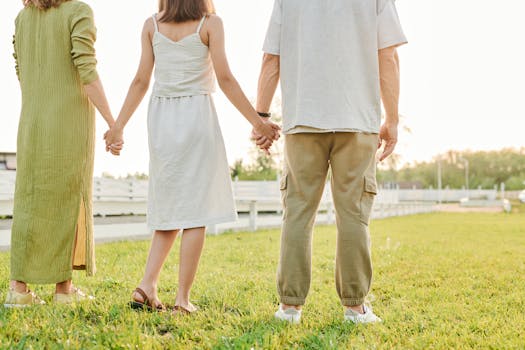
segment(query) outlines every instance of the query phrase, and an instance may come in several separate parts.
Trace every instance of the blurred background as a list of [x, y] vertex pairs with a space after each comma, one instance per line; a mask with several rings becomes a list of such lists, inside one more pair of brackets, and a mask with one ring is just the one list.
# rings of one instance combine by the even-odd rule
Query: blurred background
[[[420, 0], [416, 1], [398, 0], [396, 4], [410, 44], [399, 49], [402, 68], [402, 91], [400, 111], [403, 116], [403, 130], [396, 155], [380, 166], [379, 181], [386, 186], [390, 184], [414, 187], [438, 187], [438, 163], [442, 163], [442, 186], [456, 188], [467, 187], [465, 176], [468, 161], [468, 186], [490, 188], [503, 183], [515, 190], [525, 187], [525, 117], [522, 105], [523, 83], [525, 79], [525, 47], [521, 44], [525, 26], [521, 19], [525, 3], [519, 0], [503, 0], [496, 3], [488, 0]], [[116, 117], [138, 65], [140, 51], [140, 33], [144, 21], [157, 10], [157, 0], [103, 1], [85, 0], [94, 10], [98, 33], [97, 49], [100, 74]], [[228, 53], [232, 70], [250, 99], [255, 100], [256, 88], [262, 53], [261, 49], [273, 4], [273, 0], [215, 0], [218, 14], [223, 18], [226, 28]], [[275, 159], [267, 159], [256, 152], [249, 139], [250, 126], [220, 92], [215, 97], [233, 177], [272, 180], [279, 171], [279, 146], [274, 151]], [[2, 104], [0, 116], [0, 152], [16, 152], [16, 137], [20, 108], [20, 94], [15, 74], [11, 43], [15, 17], [22, 6], [19, 0], [4, 3], [0, 16], [0, 93]], [[126, 148], [121, 157], [115, 158], [104, 152], [102, 134], [107, 130], [101, 117], [97, 119], [98, 138], [95, 171], [96, 176], [116, 177], [134, 175], [145, 177], [148, 167], [146, 124], [147, 97], [132, 119], [126, 131]], [[278, 98], [274, 112], [279, 115]]]

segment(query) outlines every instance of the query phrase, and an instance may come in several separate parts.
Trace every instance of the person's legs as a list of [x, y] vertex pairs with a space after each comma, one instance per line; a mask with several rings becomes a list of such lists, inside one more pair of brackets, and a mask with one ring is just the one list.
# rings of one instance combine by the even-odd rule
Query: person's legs
[[[139, 286], [146, 294], [155, 308], [155, 303], [158, 302], [157, 291], [157, 285], [161, 269], [171, 249], [179, 231], [180, 230], [173, 230], [171, 231], [155, 231], [152, 241], [150, 250], [146, 265], [144, 276]], [[133, 297], [137, 301], [144, 302], [143, 297], [135, 291]]]
[[332, 134], [305, 134], [285, 135], [285, 168], [281, 184], [281, 188], [283, 203], [283, 220], [280, 258], [277, 275], [277, 285], [283, 309], [291, 307], [300, 308], [305, 302], [306, 297], [309, 291], [311, 275], [311, 243], [313, 227], [320, 200], [321, 200], [328, 169], [328, 158]]
[[199, 227], [201, 228], [184, 229], [182, 236], [179, 267], [179, 283], [178, 292], [176, 298], [175, 305], [183, 308], [191, 312], [196, 310], [195, 306], [190, 303], [190, 293], [194, 280], [203, 248], [205, 239], [205, 227]]
[[330, 159], [332, 171], [332, 190], [336, 214], [336, 220], [338, 232], [336, 262], [336, 285], [339, 296], [343, 305], [361, 313], [365, 312], [363, 306], [365, 298], [369, 291], [372, 277], [372, 270], [368, 224], [373, 201], [376, 191], [375, 166], [376, 168], [375, 156], [377, 149], [377, 135], [358, 133], [338, 133]]

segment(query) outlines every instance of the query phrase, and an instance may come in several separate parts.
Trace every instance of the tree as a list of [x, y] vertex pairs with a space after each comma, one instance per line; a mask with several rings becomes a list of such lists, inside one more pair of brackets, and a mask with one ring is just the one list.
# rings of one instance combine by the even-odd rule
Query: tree
[[[242, 160], [236, 160], [234, 164], [231, 167], [231, 173], [232, 179], [259, 181], [272, 181], [277, 180], [278, 175], [282, 168], [282, 162], [284, 138], [282, 137], [272, 145], [270, 156], [260, 149], [253, 143], [252, 147], [250, 150], [250, 161], [246, 166]], [[279, 124], [282, 124], [282, 115], [280, 111], [280, 101], [276, 100], [271, 108], [272, 114], [272, 122]]]
[[456, 151], [452, 150], [434, 157], [431, 161], [405, 165], [398, 170], [392, 168], [379, 170], [378, 175], [379, 182], [419, 181], [426, 187], [437, 187], [437, 174], [438, 162], [441, 162], [443, 187], [458, 188], [465, 186], [465, 162], [460, 159], [468, 160], [469, 168], [469, 178], [470, 188], [491, 188], [505, 182], [507, 190], [520, 190], [524, 188], [525, 174], [525, 148], [519, 149], [504, 149], [496, 151]]

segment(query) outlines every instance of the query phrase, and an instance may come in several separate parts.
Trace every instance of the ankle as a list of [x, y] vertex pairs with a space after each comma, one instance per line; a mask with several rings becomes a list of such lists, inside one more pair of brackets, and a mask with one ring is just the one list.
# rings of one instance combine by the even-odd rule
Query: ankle
[[292, 309], [292, 308], [300, 311], [302, 309], [302, 305], [293, 305], [281, 304], [283, 310]]
[[28, 292], [28, 288], [26, 283], [19, 281], [10, 281], [10, 290], [14, 291], [18, 293], [26, 293]]
[[191, 304], [189, 295], [177, 295], [175, 301], [175, 305], [187, 306], [187, 305]]
[[349, 309], [356, 312], [360, 314], [365, 314], [365, 312], [364, 305], [363, 304], [359, 305], [351, 306], [346, 306], [347, 311]]
[[153, 283], [144, 281], [141, 281], [141, 282], [138, 287], [144, 291], [147, 295], [154, 294], [156, 295], [157, 291], [157, 285]]
[[56, 288], [55, 290], [56, 294], [69, 294], [71, 293], [73, 288], [71, 279], [70, 281], [69, 279], [68, 281], [66, 281], [59, 283], [56, 284]]

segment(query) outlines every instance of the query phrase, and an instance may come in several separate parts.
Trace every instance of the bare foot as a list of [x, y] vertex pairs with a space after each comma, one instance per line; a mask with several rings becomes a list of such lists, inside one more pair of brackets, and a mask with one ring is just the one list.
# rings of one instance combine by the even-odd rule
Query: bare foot
[[[139, 288], [141, 289], [145, 292], [151, 307], [156, 308], [160, 307], [164, 307], [162, 303], [158, 297], [156, 288], [140, 286]], [[141, 303], [145, 303], [146, 301], [142, 295], [136, 291], [135, 290], [132, 294], [132, 298], [137, 302]]]
[[[190, 313], [196, 312], [198, 309], [196, 306], [191, 303], [192, 302], [186, 301], [180, 302], [176, 300], [175, 305], [175, 313], [180, 312], [181, 310]], [[180, 309], [178, 310], [177, 311], [177, 306]]]

